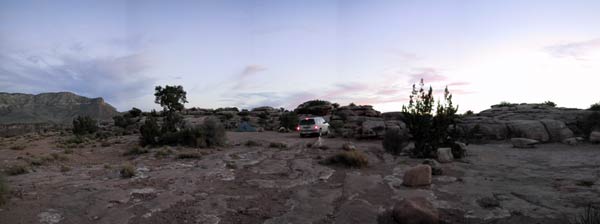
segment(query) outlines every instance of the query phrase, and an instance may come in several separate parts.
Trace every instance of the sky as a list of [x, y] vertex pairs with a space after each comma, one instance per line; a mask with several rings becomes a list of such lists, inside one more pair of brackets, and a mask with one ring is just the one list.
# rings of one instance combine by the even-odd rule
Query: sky
[[88, 97], [101, 97], [121, 111], [136, 107], [146, 110], [160, 108], [154, 102], [154, 85], [182, 85], [187, 92], [188, 107], [214, 108], [232, 106], [247, 108], [262, 106], [284, 107], [290, 110], [306, 100], [323, 99], [345, 105], [351, 103], [372, 105], [379, 111], [398, 111], [408, 100], [412, 84], [422, 79], [440, 94], [447, 85], [460, 111], [472, 110], [478, 112], [502, 101], [536, 103], [550, 100], [563, 107], [586, 108], [600, 99], [600, 1], [507, 0], [503, 1], [440, 0], [340, 1], [245, 0], [185, 1], [54, 1], [0, 0], [0, 92], [36, 93], [69, 91]]

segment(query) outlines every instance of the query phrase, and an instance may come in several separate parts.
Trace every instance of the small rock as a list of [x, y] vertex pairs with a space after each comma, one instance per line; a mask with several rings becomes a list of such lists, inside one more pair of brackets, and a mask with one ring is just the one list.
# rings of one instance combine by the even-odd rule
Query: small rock
[[53, 209], [48, 209], [48, 210], [39, 214], [38, 213], [39, 222], [43, 224], [54, 224], [58, 223], [63, 220], [63, 216], [60, 213]]
[[432, 171], [432, 175], [441, 175], [443, 174], [443, 170], [439, 163], [436, 161], [432, 159], [425, 159], [422, 164], [429, 165], [431, 167]]
[[491, 209], [489, 208], [499, 207], [500, 205], [498, 201], [495, 198], [491, 197], [484, 197], [479, 199], [478, 198], [477, 202], [482, 208]]
[[356, 150], [356, 146], [352, 143], [348, 142], [349, 143], [344, 143], [342, 147], [343, 150], [347, 151], [351, 151]]
[[452, 162], [454, 158], [452, 152], [451, 148], [438, 148], [437, 151], [437, 160], [441, 163], [447, 163]]
[[538, 145], [539, 141], [531, 139], [523, 138], [511, 138], [511, 142], [515, 148], [534, 148], [537, 143]]
[[424, 223], [431, 224], [439, 224], [439, 213], [435, 207], [428, 201], [422, 197], [418, 197], [416, 198], [404, 199], [398, 204], [393, 208], [392, 214], [393, 218], [397, 223], [408, 224], [420, 224]]
[[576, 145], [578, 145], [579, 141], [578, 142], [577, 138], [573, 137], [572, 138], [568, 138], [563, 140], [562, 143], [575, 146]]
[[278, 130], [278, 132], [282, 133], [286, 133], [290, 131], [288, 129], [284, 127], [280, 127]]
[[589, 139], [591, 143], [600, 143], [600, 131], [594, 131], [590, 133], [590, 135]]
[[432, 171], [431, 166], [427, 165], [422, 165], [422, 164], [414, 167], [406, 171], [403, 177], [403, 185], [411, 187], [426, 186], [430, 185], [432, 181]]

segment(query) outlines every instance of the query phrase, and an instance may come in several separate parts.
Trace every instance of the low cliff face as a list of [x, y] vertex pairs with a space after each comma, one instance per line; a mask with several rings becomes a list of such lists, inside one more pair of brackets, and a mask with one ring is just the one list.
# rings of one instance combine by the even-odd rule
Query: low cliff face
[[34, 95], [30, 94], [12, 93], [0, 93], [0, 124], [22, 124], [41, 123], [64, 124], [69, 124], [73, 118], [80, 115], [85, 116], [90, 116], [99, 120], [107, 120], [118, 114], [115, 108], [106, 102], [101, 98], [89, 98], [81, 96], [68, 92], [61, 92], [57, 93], [45, 93]]

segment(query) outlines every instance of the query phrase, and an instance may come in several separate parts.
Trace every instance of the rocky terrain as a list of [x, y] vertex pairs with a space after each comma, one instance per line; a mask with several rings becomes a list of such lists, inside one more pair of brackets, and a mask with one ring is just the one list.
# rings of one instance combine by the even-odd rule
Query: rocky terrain
[[[566, 219], [580, 213], [587, 203], [600, 203], [600, 151], [598, 145], [583, 144], [576, 146], [555, 143], [541, 145], [534, 149], [516, 149], [508, 141], [468, 146], [468, 155], [465, 159], [444, 163], [428, 162], [438, 171], [428, 178], [406, 179], [406, 174], [424, 161], [403, 156], [396, 157], [384, 152], [379, 140], [354, 140], [339, 138], [299, 138], [296, 133], [258, 132], [228, 132], [229, 146], [211, 149], [197, 149], [166, 146], [130, 154], [137, 145], [138, 135], [115, 136], [102, 141], [87, 141], [70, 147], [63, 144], [71, 136], [50, 133], [1, 139], [0, 158], [3, 168], [21, 164], [32, 164], [26, 173], [7, 177], [12, 193], [9, 201], [0, 211], [1, 223], [221, 223], [396, 223], [394, 218], [411, 216], [394, 209], [400, 206], [403, 212], [430, 202], [431, 209], [443, 223], [564, 223]], [[348, 168], [343, 166], [322, 164], [323, 159], [343, 151], [348, 143], [367, 156], [369, 166], [362, 168]], [[134, 178], [122, 178], [119, 172], [125, 164], [132, 165], [135, 172]], [[419, 186], [417, 181], [425, 181], [425, 185]], [[10, 148], [20, 144], [23, 148]]]

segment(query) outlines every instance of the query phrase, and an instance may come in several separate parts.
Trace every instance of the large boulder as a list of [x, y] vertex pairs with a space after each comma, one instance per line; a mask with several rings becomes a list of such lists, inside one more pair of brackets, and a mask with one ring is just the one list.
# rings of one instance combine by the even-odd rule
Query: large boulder
[[589, 138], [590, 142], [595, 143], [600, 143], [600, 131], [593, 131], [592, 133], [591, 131]]
[[386, 126], [384, 121], [381, 120], [377, 121], [370, 120], [362, 122], [361, 135], [360, 137], [365, 138], [375, 138], [382, 137], [385, 132]]
[[410, 187], [412, 187], [427, 186], [431, 184], [432, 180], [432, 170], [430, 166], [421, 164], [414, 167], [408, 170], [404, 173], [403, 180], [403, 185]]
[[511, 142], [515, 148], [534, 148], [537, 143], [538, 145], [539, 141], [531, 139], [523, 138], [511, 138]]
[[439, 213], [437, 209], [426, 199], [422, 197], [417, 197], [403, 200], [394, 206], [392, 213], [393, 218], [397, 223], [406, 224], [439, 224]]
[[453, 161], [453, 156], [451, 148], [438, 148], [437, 151], [437, 160], [441, 163], [449, 163]]
[[512, 120], [507, 123], [508, 128], [513, 137], [527, 138], [537, 140], [542, 142], [546, 142], [550, 140], [550, 137], [545, 127], [542, 122], [534, 120]]
[[566, 139], [573, 137], [574, 135], [573, 131], [567, 127], [565, 123], [561, 121], [557, 120], [547, 119], [542, 119], [544, 120], [540, 120], [545, 127], [549, 135], [551, 141], [556, 142], [561, 142]]
[[295, 112], [299, 114], [303, 114], [321, 116], [330, 115], [334, 107], [333, 106], [330, 102], [326, 101], [318, 100], [312, 100], [303, 103], [299, 105], [298, 106], [295, 110]]

